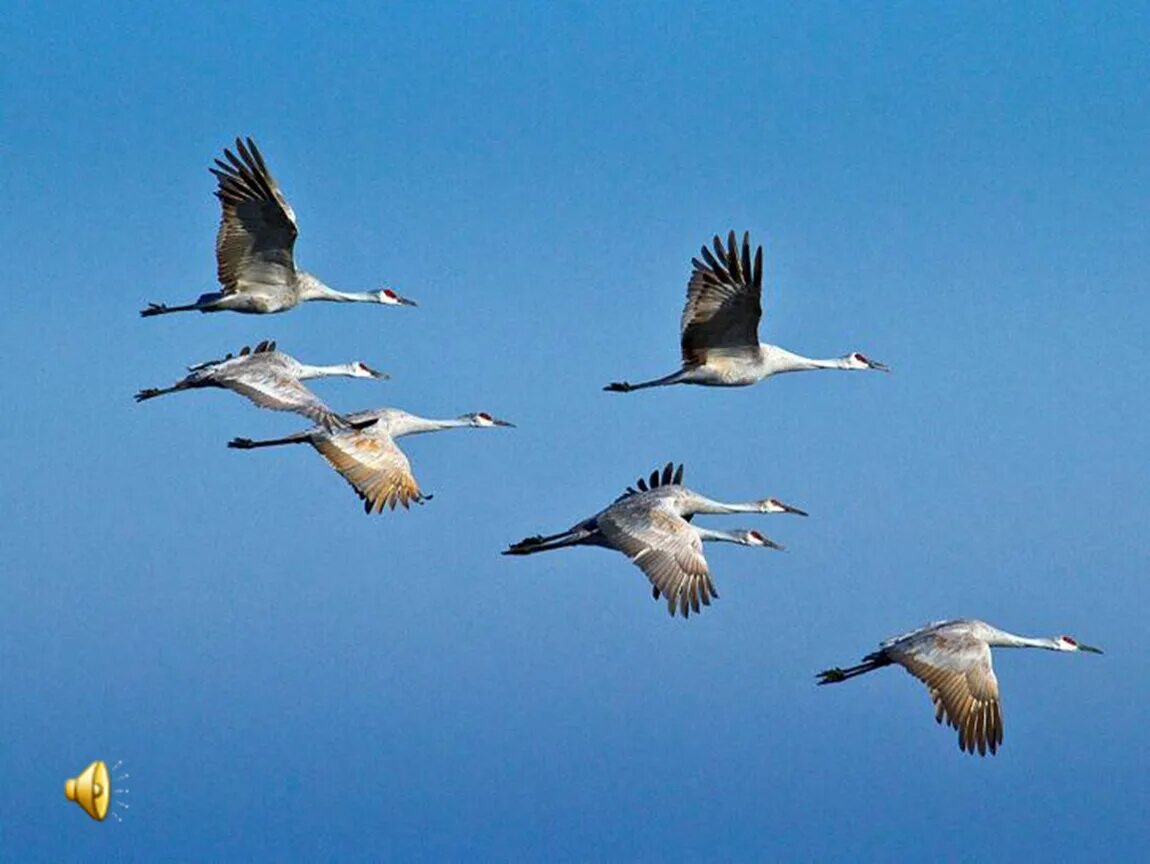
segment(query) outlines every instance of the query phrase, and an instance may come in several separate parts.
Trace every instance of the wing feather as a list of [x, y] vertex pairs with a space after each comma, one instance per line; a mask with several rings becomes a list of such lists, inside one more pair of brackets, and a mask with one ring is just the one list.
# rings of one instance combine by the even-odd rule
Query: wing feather
[[407, 509], [412, 501], [421, 504], [424, 498], [412, 473], [408, 459], [389, 436], [362, 432], [353, 430], [319, 438], [315, 442], [315, 447], [328, 462], [352, 487], [364, 503], [365, 512], [382, 512], [385, 506], [394, 510], [398, 504]]
[[298, 230], [294, 213], [269, 171], [255, 143], [249, 137], [246, 145], [237, 137], [236, 146], [239, 156], [228, 149], [223, 150], [227, 161], [215, 160], [217, 167], [208, 169], [218, 178], [217, 194], [222, 210], [216, 245], [218, 279], [226, 294], [242, 291], [253, 285], [288, 285], [295, 274], [293, 251]]
[[718, 236], [714, 237], [715, 255], [705, 246], [701, 249], [702, 261], [692, 258], [693, 270], [687, 289], [687, 298], [681, 320], [681, 346], [684, 366], [697, 366], [705, 363], [708, 351], [747, 352], [758, 349], [758, 326], [761, 318], [762, 246], [758, 247], [752, 267], [749, 233], [745, 233], [740, 254], [734, 231], [730, 231], [727, 250]]

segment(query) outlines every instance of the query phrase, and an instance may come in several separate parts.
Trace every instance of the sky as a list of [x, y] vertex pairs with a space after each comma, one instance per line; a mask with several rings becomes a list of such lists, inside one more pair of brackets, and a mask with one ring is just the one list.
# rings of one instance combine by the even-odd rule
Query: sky
[[[1138, 3], [313, 4], [18, 4], [7, 13], [3, 80], [0, 340], [3, 466], [0, 470], [0, 860], [19, 862], [418, 860], [666, 861], [1133, 860], [1150, 845], [1145, 627], [1147, 480], [1150, 169], [1150, 9]], [[187, 367], [267, 337], [307, 363], [367, 362], [392, 380], [318, 382], [314, 389], [339, 411], [390, 405], [435, 418], [488, 410], [517, 428], [459, 430], [402, 442], [430, 502], [411, 511], [366, 517], [350, 489], [311, 449], [226, 450], [231, 436], [276, 437], [307, 425], [222, 392], [189, 392], [135, 405], [136, 389], [173, 383]], [[785, 553], [723, 545], [706, 550], [721, 600], [691, 620], [671, 619], [624, 556], [595, 548], [508, 559], [498, 552], [525, 535], [558, 531], [600, 509], [636, 478], [674, 459], [693, 489], [727, 501], [775, 495], [812, 515], [711, 518], [709, 526], [758, 528], [788, 547]], [[300, 220], [297, 260], [337, 289], [392, 288], [419, 301], [418, 309], [314, 304], [278, 316], [136, 314], [147, 301], [184, 302], [214, 288], [217, 205], [207, 167], [238, 134], [255, 137]], [[613, 395], [602, 384], [661, 376], [678, 368], [677, 328], [691, 256], [714, 235], [736, 229], [766, 246], [764, 340], [816, 357], [861, 350], [894, 372], [793, 374], [741, 389], [676, 387]], [[1106, 650], [1103, 656], [998, 650], [1006, 742], [994, 759], [961, 754], [952, 730], [934, 725], [926, 688], [896, 668], [820, 689], [814, 673], [854, 662], [883, 639], [930, 621], [963, 615], [1038, 637], [1069, 634]], [[110, 820], [98, 825], [64, 799], [62, 785], [94, 759], [123, 762]]]

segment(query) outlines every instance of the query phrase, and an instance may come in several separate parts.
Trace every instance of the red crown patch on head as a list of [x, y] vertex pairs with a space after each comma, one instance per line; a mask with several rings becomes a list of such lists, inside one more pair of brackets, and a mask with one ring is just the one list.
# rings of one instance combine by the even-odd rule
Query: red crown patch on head
[[398, 296], [392, 289], [384, 289], [383, 293], [387, 296], [394, 299]]
[[1061, 638], [1066, 642], [1072, 645], [1078, 646], [1076, 640], [1068, 636], [1063, 635]]
[[480, 412], [478, 415], [481, 419], [490, 421], [493, 418], [485, 412]]

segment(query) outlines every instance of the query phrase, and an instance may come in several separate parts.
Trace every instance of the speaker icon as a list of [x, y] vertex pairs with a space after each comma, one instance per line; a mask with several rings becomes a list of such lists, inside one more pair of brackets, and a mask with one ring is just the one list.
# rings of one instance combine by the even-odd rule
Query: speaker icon
[[98, 760], [91, 763], [78, 777], [66, 780], [65, 793], [67, 799], [76, 803], [94, 820], [102, 821], [107, 817], [111, 795], [111, 788], [108, 768], [105, 762]]

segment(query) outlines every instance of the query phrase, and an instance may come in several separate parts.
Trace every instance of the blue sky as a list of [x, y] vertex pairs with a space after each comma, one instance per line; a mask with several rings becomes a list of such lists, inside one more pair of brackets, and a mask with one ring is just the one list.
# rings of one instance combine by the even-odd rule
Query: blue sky
[[[4, 467], [0, 473], [4, 602], [0, 604], [0, 857], [7, 861], [560, 860], [1129, 860], [1148, 846], [1146, 603], [1148, 231], [1150, 215], [1150, 15], [1144, 5], [963, 4], [467, 5], [325, 6], [170, 4], [158, 9], [21, 5], [7, 14], [2, 232]], [[363, 359], [394, 379], [319, 383], [321, 395], [340, 410], [390, 404], [435, 417], [486, 409], [519, 427], [428, 435], [404, 445], [432, 502], [412, 512], [366, 518], [344, 483], [310, 450], [229, 452], [229, 437], [285, 435], [303, 425], [221, 393], [189, 393], [136, 406], [134, 390], [171, 383], [184, 367], [264, 337], [310, 363]], [[727, 500], [776, 495], [813, 515], [712, 521], [767, 530], [787, 554], [723, 546], [708, 551], [721, 601], [691, 621], [670, 620], [624, 557], [595, 549], [508, 560], [499, 549], [532, 532], [558, 530], [595, 511], [637, 477], [674, 458], [696, 489]], [[215, 286], [212, 158], [239, 133], [255, 136], [300, 218], [299, 262], [338, 288], [391, 286], [421, 302], [415, 310], [316, 304], [281, 316], [136, 316], [145, 300], [183, 301]], [[734, 392], [682, 387], [618, 396], [600, 386], [672, 372], [688, 261], [702, 242], [733, 227], [766, 244], [766, 340], [821, 357], [858, 349], [895, 367], [895, 374], [797, 374]], [[895, 669], [835, 688], [815, 688], [813, 674], [928, 620], [967, 614], [1031, 636], [1068, 633], [1107, 649], [1104, 657], [999, 651], [1007, 741], [996, 759], [968, 758], [933, 720], [925, 688]], [[132, 776], [123, 824], [95, 824], [62, 798], [63, 782], [94, 759], [122, 760]]]

